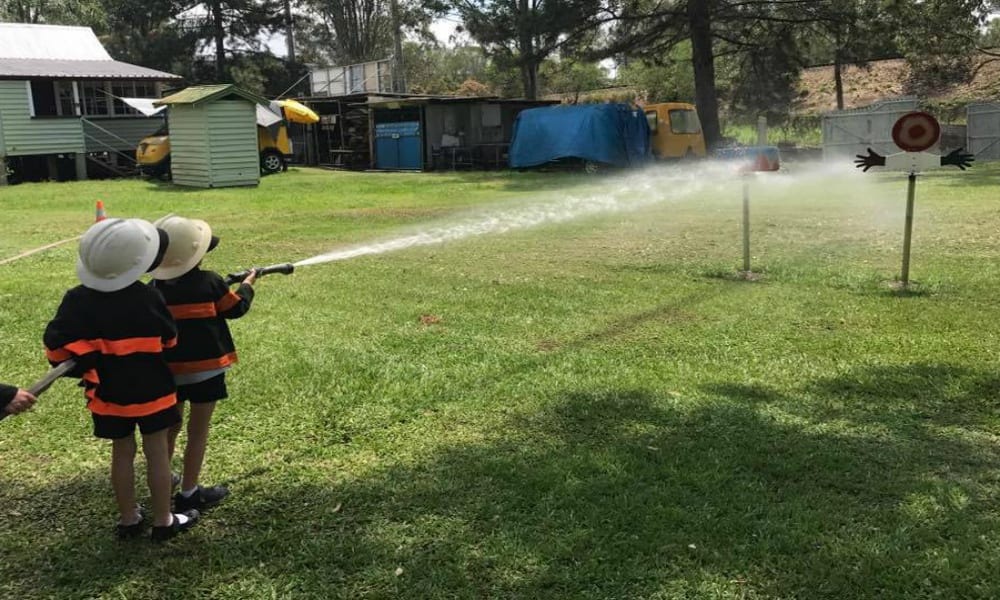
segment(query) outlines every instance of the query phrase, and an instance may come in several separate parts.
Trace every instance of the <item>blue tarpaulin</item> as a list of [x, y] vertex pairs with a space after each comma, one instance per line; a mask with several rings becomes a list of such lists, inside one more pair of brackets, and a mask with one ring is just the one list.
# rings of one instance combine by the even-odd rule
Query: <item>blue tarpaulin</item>
[[560, 159], [574, 158], [617, 166], [640, 165], [651, 157], [649, 127], [644, 112], [624, 104], [586, 104], [582, 105], [563, 105], [528, 109], [520, 112], [516, 120], [509, 154], [511, 168], [527, 168]]

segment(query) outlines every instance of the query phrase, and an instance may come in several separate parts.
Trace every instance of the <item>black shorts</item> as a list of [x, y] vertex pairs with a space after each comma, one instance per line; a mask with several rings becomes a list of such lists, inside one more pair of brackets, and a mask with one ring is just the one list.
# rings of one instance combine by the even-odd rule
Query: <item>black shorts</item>
[[161, 411], [142, 417], [124, 417], [101, 415], [92, 413], [95, 437], [106, 439], [120, 439], [133, 435], [137, 424], [142, 435], [148, 435], [171, 427], [176, 424], [181, 422], [180, 414], [175, 405]]
[[204, 381], [192, 384], [180, 385], [177, 386], [177, 397], [179, 402], [188, 401], [192, 403], [210, 403], [227, 397], [227, 391], [225, 379], [225, 372]]

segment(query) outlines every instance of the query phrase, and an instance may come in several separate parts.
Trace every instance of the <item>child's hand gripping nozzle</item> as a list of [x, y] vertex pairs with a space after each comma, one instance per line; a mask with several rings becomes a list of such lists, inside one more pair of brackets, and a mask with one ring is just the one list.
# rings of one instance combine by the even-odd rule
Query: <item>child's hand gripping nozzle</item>
[[226, 284], [230, 285], [241, 282], [250, 275], [251, 271], [256, 270], [256, 275], [258, 278], [268, 274], [277, 273], [287, 275], [294, 272], [294, 265], [290, 263], [283, 263], [264, 267], [248, 269], [235, 273], [228, 274], [225, 279]]

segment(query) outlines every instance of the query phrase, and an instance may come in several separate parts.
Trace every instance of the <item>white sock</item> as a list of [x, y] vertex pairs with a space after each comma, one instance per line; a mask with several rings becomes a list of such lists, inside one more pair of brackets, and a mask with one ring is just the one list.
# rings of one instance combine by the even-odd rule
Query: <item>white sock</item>
[[190, 498], [198, 489], [198, 486], [196, 486], [192, 488], [187, 490], [182, 490], [181, 493], [182, 497], [186, 498]]
[[175, 521], [179, 525], [183, 526], [185, 524], [190, 520], [186, 515], [182, 514], [175, 513], [172, 515], [173, 519], [171, 526]]

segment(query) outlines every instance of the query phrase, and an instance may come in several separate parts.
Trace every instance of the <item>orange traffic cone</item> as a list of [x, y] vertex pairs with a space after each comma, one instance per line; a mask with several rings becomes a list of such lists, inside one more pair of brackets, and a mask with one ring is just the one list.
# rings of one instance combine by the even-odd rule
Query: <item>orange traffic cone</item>
[[97, 200], [96, 205], [96, 213], [95, 222], [99, 222], [106, 219], [104, 204], [101, 200]]

